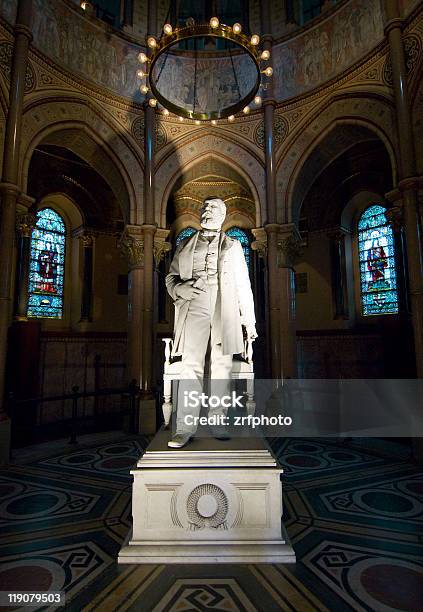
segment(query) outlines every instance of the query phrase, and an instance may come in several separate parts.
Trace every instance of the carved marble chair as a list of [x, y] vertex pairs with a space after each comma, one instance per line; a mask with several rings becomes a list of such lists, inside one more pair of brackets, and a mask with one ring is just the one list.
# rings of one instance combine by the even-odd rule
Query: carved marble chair
[[[231, 375], [232, 380], [246, 380], [246, 389], [247, 401], [246, 403], [247, 413], [253, 415], [255, 411], [256, 404], [254, 398], [254, 374], [253, 351], [253, 341], [248, 339], [244, 341], [244, 350], [240, 357], [234, 356]], [[171, 360], [171, 355], [173, 340], [172, 338], [162, 338], [165, 345], [165, 357], [163, 381], [164, 385], [163, 402], [162, 407], [165, 429], [169, 426], [173, 409], [172, 394], [172, 381], [180, 379], [181, 364], [181, 360]]]

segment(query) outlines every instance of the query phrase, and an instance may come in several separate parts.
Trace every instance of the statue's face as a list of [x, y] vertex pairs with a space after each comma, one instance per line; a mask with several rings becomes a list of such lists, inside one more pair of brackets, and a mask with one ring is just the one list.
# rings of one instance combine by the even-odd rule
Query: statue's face
[[201, 209], [200, 224], [203, 229], [212, 230], [220, 230], [226, 216], [226, 207], [222, 199], [216, 198], [205, 200]]

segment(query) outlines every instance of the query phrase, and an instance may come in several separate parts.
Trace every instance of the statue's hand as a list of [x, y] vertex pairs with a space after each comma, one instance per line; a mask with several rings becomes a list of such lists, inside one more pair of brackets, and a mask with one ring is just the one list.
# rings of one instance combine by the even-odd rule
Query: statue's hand
[[247, 338], [247, 339], [252, 340], [256, 339], [258, 336], [257, 332], [256, 331], [255, 325], [246, 325], [245, 327], [245, 331]]
[[194, 284], [195, 280], [192, 279], [179, 284], [175, 287], [175, 292], [177, 296], [185, 300], [192, 300], [196, 296], [200, 294], [202, 290], [198, 287], [195, 287]]

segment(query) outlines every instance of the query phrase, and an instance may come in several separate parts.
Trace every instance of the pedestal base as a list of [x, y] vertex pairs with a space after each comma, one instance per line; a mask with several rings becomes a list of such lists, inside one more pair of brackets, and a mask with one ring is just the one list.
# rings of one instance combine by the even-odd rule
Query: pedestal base
[[226, 442], [203, 438], [196, 439], [183, 449], [175, 450], [167, 448], [170, 432], [160, 430], [133, 471], [133, 528], [121, 550], [118, 559], [119, 563], [295, 563], [295, 553], [281, 524], [282, 508], [282, 494], [280, 478], [282, 471], [264, 441], [260, 439], [234, 439]]

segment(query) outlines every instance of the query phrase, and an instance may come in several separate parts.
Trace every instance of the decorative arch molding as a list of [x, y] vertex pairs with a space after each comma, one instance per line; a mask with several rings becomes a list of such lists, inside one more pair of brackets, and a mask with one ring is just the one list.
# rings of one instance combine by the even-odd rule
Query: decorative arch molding
[[[141, 214], [141, 207], [143, 195], [142, 182], [142, 162], [134, 153], [122, 137], [118, 135], [116, 130], [88, 105], [78, 100], [55, 101], [49, 100], [26, 108], [23, 117], [23, 125], [21, 147], [21, 188], [26, 190], [30, 160], [36, 147], [43, 142], [67, 147], [95, 168], [111, 187], [119, 203], [126, 222], [137, 223]], [[69, 136], [66, 140], [57, 136], [64, 132]]]
[[44, 208], [52, 208], [62, 216], [69, 231], [72, 231], [84, 224], [84, 216], [78, 205], [73, 198], [71, 198], [68, 194], [57, 192], [52, 192], [42, 198], [37, 207], [37, 211]]
[[276, 178], [278, 198], [278, 220], [283, 223], [296, 221], [300, 203], [294, 203], [295, 189], [303, 167], [307, 159], [316, 148], [336, 126], [345, 125], [356, 125], [366, 128], [382, 141], [387, 150], [391, 163], [394, 186], [397, 182], [397, 173], [398, 163], [395, 155], [397, 136], [394, 130], [395, 120], [393, 108], [383, 100], [375, 96], [369, 97], [362, 96], [358, 97], [343, 96], [332, 100], [313, 114], [314, 118], [306, 124], [299, 125], [290, 138], [290, 144], [284, 150], [277, 160], [277, 167]]
[[236, 143], [215, 135], [207, 133], [194, 141], [189, 142], [176, 149], [168, 156], [160, 161], [156, 171], [156, 191], [155, 196], [157, 208], [157, 221], [161, 227], [165, 227], [166, 221], [166, 208], [169, 197], [177, 181], [184, 172], [189, 170], [198, 164], [210, 158], [216, 158], [238, 172], [248, 185], [254, 198], [256, 210], [256, 222], [259, 227], [265, 215], [265, 170], [263, 166], [254, 155]]

